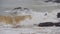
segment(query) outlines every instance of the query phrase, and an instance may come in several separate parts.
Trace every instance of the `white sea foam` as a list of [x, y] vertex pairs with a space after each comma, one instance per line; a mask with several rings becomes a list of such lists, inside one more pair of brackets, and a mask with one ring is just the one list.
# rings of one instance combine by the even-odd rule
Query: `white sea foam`
[[[51, 13], [47, 12], [40, 12], [34, 11], [30, 9], [31, 10], [23, 10], [21, 12], [19, 8], [19, 10], [7, 11], [7, 16], [8, 14], [12, 15], [10, 14], [14, 15], [18, 15], [16, 16], [23, 15], [31, 15], [32, 17], [31, 21], [30, 19], [27, 19], [23, 21], [19, 24], [17, 25], [30, 25], [37, 24], [45, 22], [58, 22], [57, 16], [56, 16], [58, 12], [59, 12], [59, 9], [57, 13], [57, 9], [56, 12], [54, 9]], [[46, 14], [46, 15], [45, 16], [45, 14]]]

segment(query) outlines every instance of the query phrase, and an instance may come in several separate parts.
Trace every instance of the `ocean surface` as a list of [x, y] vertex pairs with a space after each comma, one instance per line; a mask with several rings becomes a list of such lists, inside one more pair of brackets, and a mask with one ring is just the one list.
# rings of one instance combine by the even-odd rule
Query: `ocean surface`
[[60, 3], [48, 2], [49, 3], [43, 2], [47, 0], [0, 0], [0, 12], [13, 9], [13, 8], [18, 7], [23, 7], [24, 9], [24, 7], [35, 10], [36, 11], [46, 12], [46, 11], [50, 12], [55, 9], [60, 9]]

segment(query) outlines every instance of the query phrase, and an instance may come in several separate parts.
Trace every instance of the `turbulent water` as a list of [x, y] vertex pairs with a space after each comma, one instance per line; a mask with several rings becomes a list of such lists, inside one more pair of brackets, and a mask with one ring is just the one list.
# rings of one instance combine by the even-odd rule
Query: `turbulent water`
[[[16, 10], [17, 11], [17, 14], [14, 14], [14, 15], [31, 15], [32, 16], [32, 19], [31, 20], [28, 19], [24, 21], [22, 21], [20, 24], [17, 25], [22, 25], [22, 27], [19, 27], [19, 28], [10, 28], [9, 25], [5, 25], [6, 27], [2, 27], [0, 26], [0, 34], [59, 34], [60, 33], [60, 27], [55, 27], [55, 26], [52, 26], [52, 27], [38, 27], [33, 24], [38, 24], [43, 22], [59, 22], [60, 20], [56, 18], [57, 16], [56, 15], [57, 15], [57, 13], [60, 11], [60, 4], [59, 3], [53, 3], [53, 2], [46, 3], [44, 2], [45, 0], [0, 0], [1, 3], [0, 3], [0, 15], [10, 15], [11, 13], [14, 13], [15, 11], [12, 11], [13, 8], [15, 8], [15, 7], [20, 7], [21, 6], [22, 8], [29, 8], [29, 11], [26, 10], [23, 10], [24, 11]], [[31, 11], [30, 9], [32, 9]], [[46, 16], [45, 14], [47, 14]], [[7, 28], [8, 27], [8, 28]]]
[[[10, 10], [4, 11], [4, 13], [0, 15], [7, 16], [14, 16], [12, 17], [17, 16], [23, 16], [30, 15], [31, 17], [31, 19], [22, 20], [21, 22], [16, 25], [25, 26], [34, 26], [35, 23], [36, 25], [36, 27], [39, 23], [48, 22], [55, 22], [53, 23], [58, 22], [59, 22], [59, 19], [57, 17], [57, 13], [59, 13], [60, 11], [59, 9], [54, 10], [51, 12], [40, 12], [34, 11], [31, 9], [27, 9], [29, 8], [25, 9], [24, 8], [22, 9], [18, 9], [12, 10], [14, 9]], [[6, 27], [8, 26], [7, 24]]]

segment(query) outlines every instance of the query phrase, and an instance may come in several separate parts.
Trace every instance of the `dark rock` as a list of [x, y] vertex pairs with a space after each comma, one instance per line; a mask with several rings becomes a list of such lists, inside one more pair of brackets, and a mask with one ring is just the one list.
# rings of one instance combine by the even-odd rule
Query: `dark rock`
[[55, 25], [51, 22], [43, 22], [45, 23], [41, 23], [37, 26], [42, 27], [47, 27]]
[[24, 8], [24, 10], [30, 10], [28, 8]]
[[47, 14], [48, 13], [45, 13], [45, 17]]
[[19, 9], [23, 9], [20, 7], [16, 7], [18, 8], [14, 8], [14, 10]]
[[46, 0], [48, 1], [44, 1], [47, 2], [51, 2], [53, 0]]
[[56, 26], [60, 26], [60, 22], [56, 23], [53, 24]]
[[60, 0], [56, 0], [53, 2], [60, 3]]
[[48, 0], [46, 1], [44, 2], [51, 2], [60, 3], [60, 0]]
[[60, 18], [60, 13], [58, 13], [57, 16], [57, 18]]

